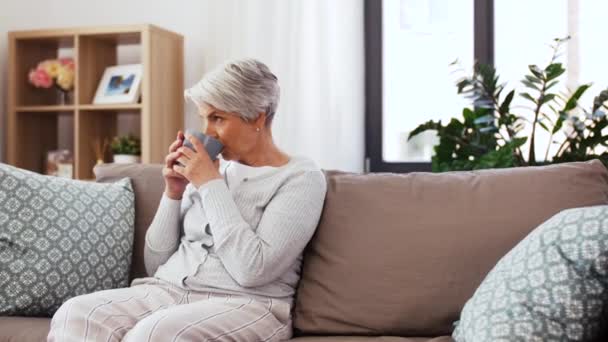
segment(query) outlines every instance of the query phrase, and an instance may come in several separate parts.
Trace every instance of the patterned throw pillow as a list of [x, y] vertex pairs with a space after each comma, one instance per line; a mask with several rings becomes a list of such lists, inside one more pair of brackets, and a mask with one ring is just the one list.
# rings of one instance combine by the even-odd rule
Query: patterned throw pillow
[[134, 193], [131, 186], [130, 179], [126, 178], [112, 184], [94, 183], [41, 175], [0, 163], [0, 315], [51, 316], [65, 300], [75, 296], [100, 290], [127, 286], [131, 257], [134, 226]]
[[452, 338], [459, 342], [486, 341], [590, 341], [597, 337], [602, 311], [608, 308], [606, 297], [608, 292], [608, 205], [583, 208], [571, 209], [560, 212], [538, 227], [499, 261], [464, 307]]

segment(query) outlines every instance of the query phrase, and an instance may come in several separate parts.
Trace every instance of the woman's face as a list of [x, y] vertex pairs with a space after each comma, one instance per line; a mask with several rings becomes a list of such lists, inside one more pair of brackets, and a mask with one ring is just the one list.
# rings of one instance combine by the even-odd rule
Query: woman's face
[[239, 115], [232, 113], [228, 113], [217, 109], [212, 106], [200, 107], [200, 116], [203, 121], [204, 133], [219, 140], [225, 146], [221, 152], [223, 159], [239, 161], [245, 155], [256, 145], [259, 135], [256, 131], [256, 126], [255, 122], [248, 122], [242, 119]]

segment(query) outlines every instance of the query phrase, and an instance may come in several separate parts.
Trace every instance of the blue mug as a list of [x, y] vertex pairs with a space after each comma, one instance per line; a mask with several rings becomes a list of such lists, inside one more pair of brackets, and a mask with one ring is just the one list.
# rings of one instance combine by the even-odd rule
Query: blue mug
[[[185, 135], [189, 134], [193, 136], [199, 140], [204, 146], [208, 154], [212, 161], [215, 161], [223, 148], [223, 144], [218, 140], [199, 131], [187, 129]], [[196, 150], [190, 141], [184, 138], [183, 145], [195, 151]]]

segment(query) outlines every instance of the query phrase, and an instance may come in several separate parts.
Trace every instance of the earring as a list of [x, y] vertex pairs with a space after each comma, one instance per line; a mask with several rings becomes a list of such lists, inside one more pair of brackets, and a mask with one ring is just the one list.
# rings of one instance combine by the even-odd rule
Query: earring
[[260, 130], [260, 129], [258, 126], [256, 129], [256, 132], [259, 132]]

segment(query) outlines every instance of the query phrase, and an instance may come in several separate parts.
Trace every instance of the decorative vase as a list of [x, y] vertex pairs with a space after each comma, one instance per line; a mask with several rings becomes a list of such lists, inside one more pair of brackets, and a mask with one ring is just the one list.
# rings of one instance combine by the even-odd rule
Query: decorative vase
[[129, 163], [139, 163], [140, 161], [140, 156], [134, 155], [118, 154], [114, 154], [113, 159], [114, 163], [122, 163], [120, 164]]
[[58, 103], [61, 105], [69, 105], [73, 104], [73, 99], [72, 95], [73, 95], [72, 91], [66, 91], [59, 88], [58, 91]]

